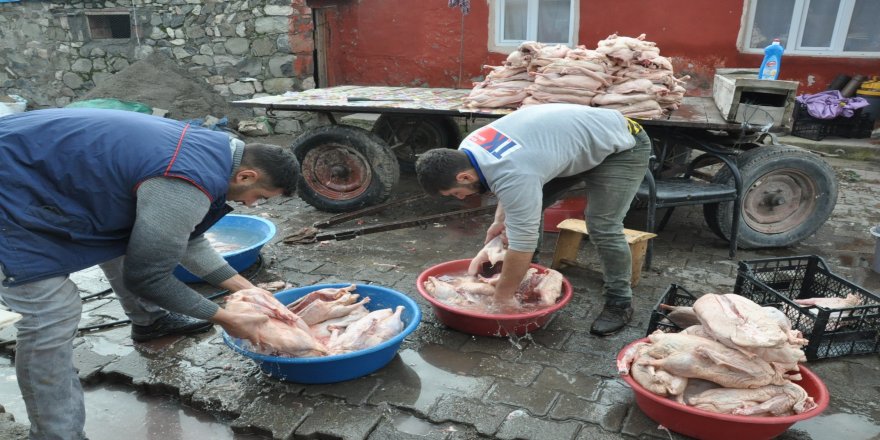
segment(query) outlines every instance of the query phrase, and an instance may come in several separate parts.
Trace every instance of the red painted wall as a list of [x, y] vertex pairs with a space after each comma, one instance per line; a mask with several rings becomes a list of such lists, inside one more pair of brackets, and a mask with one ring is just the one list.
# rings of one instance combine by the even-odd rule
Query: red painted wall
[[[486, 71], [480, 68], [485, 64], [498, 65], [507, 55], [488, 52], [489, 12], [486, 0], [471, 0], [471, 12], [463, 18], [459, 8], [448, 8], [446, 0], [309, 0], [310, 7], [325, 7], [329, 28], [328, 67], [328, 85], [355, 84], [470, 88]], [[739, 53], [737, 43], [744, 4], [743, 0], [716, 0], [712, 2], [695, 2], [691, 0], [632, 0], [624, 2], [617, 0], [581, 0], [578, 42], [590, 48], [612, 33], [633, 36], [644, 33], [661, 48], [661, 54], [671, 58], [677, 75], [692, 75], [688, 85], [691, 94], [711, 94], [712, 79], [716, 67], [758, 67], [763, 56]], [[880, 59], [834, 58], [787, 55], [783, 59], [780, 79], [800, 81], [799, 94], [824, 90], [837, 74], [880, 74]]]

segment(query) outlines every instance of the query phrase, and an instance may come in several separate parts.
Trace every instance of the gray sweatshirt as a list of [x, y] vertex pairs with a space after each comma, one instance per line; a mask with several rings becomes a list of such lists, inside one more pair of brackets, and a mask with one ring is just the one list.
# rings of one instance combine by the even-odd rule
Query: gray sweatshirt
[[[208, 319], [215, 314], [219, 306], [201, 295], [173, 276], [172, 272], [178, 263], [207, 282], [215, 285], [232, 277], [237, 273], [211, 246], [203, 235], [189, 241], [189, 236], [209, 210], [210, 200], [199, 188], [181, 179], [156, 177], [141, 183], [137, 191], [137, 206], [135, 223], [130, 237], [125, 257], [124, 278], [126, 285], [132, 292], [168, 310], [201, 319]], [[240, 166], [243, 142], [233, 141], [230, 152], [233, 156], [233, 171]]]
[[616, 110], [602, 109], [573, 104], [544, 104], [522, 108], [471, 133], [458, 148], [470, 152], [479, 172], [491, 191], [495, 193], [505, 213], [505, 223], [510, 249], [523, 252], [533, 252], [537, 245], [541, 216], [542, 186], [553, 178], [570, 176], [590, 170], [600, 164], [609, 155], [630, 149], [635, 146], [635, 139], [628, 129], [625, 118]]

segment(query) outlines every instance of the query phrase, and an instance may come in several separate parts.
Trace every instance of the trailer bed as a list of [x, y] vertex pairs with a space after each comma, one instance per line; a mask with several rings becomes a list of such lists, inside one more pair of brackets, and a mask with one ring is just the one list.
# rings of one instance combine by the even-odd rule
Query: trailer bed
[[[473, 108], [465, 106], [464, 101], [471, 89], [390, 87], [384, 86], [337, 86], [297, 92], [289, 92], [282, 95], [267, 96], [232, 102], [237, 106], [256, 108], [263, 108], [269, 111], [300, 111], [323, 112], [365, 113], [392, 113], [451, 116], [466, 116], [496, 118], [512, 113], [514, 109]], [[711, 97], [685, 97], [679, 108], [665, 117], [654, 119], [638, 119], [643, 125], [688, 128], [712, 130], [742, 130], [742, 124], [726, 122]]]

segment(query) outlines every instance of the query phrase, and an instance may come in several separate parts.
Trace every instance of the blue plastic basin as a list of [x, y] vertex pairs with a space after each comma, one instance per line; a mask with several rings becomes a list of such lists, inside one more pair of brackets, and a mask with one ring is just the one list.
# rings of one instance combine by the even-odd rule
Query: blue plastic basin
[[[276, 227], [272, 222], [261, 217], [249, 215], [229, 214], [223, 217], [206, 232], [214, 234], [217, 239], [225, 243], [232, 243], [243, 246], [233, 251], [221, 253], [224, 259], [237, 271], [241, 271], [251, 266], [257, 261], [262, 247], [276, 235]], [[187, 283], [203, 281], [178, 264], [173, 274], [180, 280]]]
[[[417, 328], [421, 319], [421, 312], [417, 304], [405, 294], [391, 289], [379, 286], [358, 284], [355, 292], [363, 297], [368, 295], [371, 301], [364, 306], [370, 311], [387, 308], [405, 307], [400, 317], [405, 326], [401, 333], [383, 343], [366, 349], [344, 354], [320, 357], [295, 358], [264, 355], [252, 352], [242, 347], [242, 341], [223, 332], [224, 342], [235, 351], [253, 360], [265, 374], [275, 378], [296, 383], [313, 384], [342, 382], [367, 375], [383, 367], [393, 359], [405, 337]], [[297, 288], [276, 293], [275, 297], [282, 303], [286, 305], [311, 292], [319, 289], [345, 287], [351, 284], [324, 284]]]

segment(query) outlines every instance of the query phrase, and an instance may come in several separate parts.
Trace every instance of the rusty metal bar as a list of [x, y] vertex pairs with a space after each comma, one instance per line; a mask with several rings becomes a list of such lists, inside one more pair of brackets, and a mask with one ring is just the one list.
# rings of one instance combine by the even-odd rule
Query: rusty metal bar
[[445, 213], [405, 220], [343, 230], [326, 232], [315, 235], [315, 241], [342, 240], [352, 239], [358, 236], [373, 233], [400, 229], [417, 226], [425, 226], [435, 221], [456, 218], [465, 218], [493, 212], [497, 205], [489, 205], [480, 207], [454, 211]]
[[345, 213], [335, 215], [324, 220], [313, 223], [312, 227], [319, 228], [324, 228], [349, 221], [366, 215], [381, 211], [389, 207], [400, 205], [428, 198], [428, 194], [418, 194], [413, 196], [369, 207], [356, 211]]

